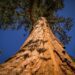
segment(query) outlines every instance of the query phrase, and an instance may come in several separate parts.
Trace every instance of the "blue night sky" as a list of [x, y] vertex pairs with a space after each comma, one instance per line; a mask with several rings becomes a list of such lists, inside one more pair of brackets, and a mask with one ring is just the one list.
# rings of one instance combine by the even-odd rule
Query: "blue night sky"
[[[17, 53], [19, 49], [28, 36], [28, 32], [26, 32], [22, 29], [18, 30], [19, 31], [15, 30], [5, 30], [7, 31], [0, 30], [0, 49], [2, 52], [2, 54], [0, 54], [0, 63], [4, 62], [4, 60], [8, 59], [10, 56], [11, 58], [11, 56], [16, 54], [16, 51]], [[66, 46], [66, 50], [68, 53], [70, 55], [74, 57], [75, 57], [75, 45], [74, 47], [75, 43], [75, 37], [74, 33], [75, 29], [75, 0], [64, 0], [65, 2], [64, 1], [65, 4], [64, 9], [61, 11], [59, 11], [59, 15], [62, 16], [68, 17], [72, 17], [74, 26], [73, 27], [72, 29], [68, 34], [72, 36], [72, 38], [71, 42], [67, 45]], [[24, 37], [23, 34], [26, 34]]]

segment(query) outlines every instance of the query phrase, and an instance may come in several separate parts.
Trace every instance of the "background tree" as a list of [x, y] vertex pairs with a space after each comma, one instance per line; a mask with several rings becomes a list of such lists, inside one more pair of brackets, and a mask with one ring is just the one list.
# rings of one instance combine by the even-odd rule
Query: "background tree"
[[[26, 31], [26, 29], [29, 30], [30, 33], [33, 27], [34, 27], [34, 23], [42, 16], [46, 18], [50, 24], [50, 26], [54, 34], [60, 39], [63, 44], [65, 44], [69, 43], [69, 42], [71, 38], [71, 37], [67, 35], [67, 31], [70, 31], [73, 24], [72, 23], [72, 19], [70, 17], [66, 18], [65, 18], [62, 16], [58, 16], [57, 13], [58, 11], [64, 8], [64, 4], [63, 0], [17, 0], [19, 1], [13, 0], [0, 0], [0, 28], [5, 30], [10, 28], [13, 29], [17, 29], [17, 30], [21, 28], [22, 26]], [[19, 22], [18, 23], [18, 24], [15, 23]]]

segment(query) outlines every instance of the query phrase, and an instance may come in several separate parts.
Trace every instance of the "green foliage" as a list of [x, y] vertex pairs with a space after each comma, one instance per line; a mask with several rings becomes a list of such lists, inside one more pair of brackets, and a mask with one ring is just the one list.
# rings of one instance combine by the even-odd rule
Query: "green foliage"
[[[13, 0], [2, 0], [4, 1], [0, 0], [0, 11], [1, 21], [2, 19], [3, 23], [7, 23], [11, 21], [12, 19], [13, 21], [12, 16], [22, 16], [20, 15], [27, 16], [29, 19], [30, 17], [31, 16], [34, 20], [35, 22], [39, 17], [43, 16], [48, 17], [49, 16], [50, 18], [50, 14], [52, 16], [55, 11], [62, 8], [63, 7], [63, 3], [62, 0], [17, 0], [19, 1]], [[18, 7], [22, 9], [24, 11], [20, 13], [16, 12], [16, 10]]]
[[5, 30], [10, 28], [13, 29], [17, 29], [17, 30], [21, 28], [22, 27], [24, 27], [25, 31], [26, 29], [30, 31], [32, 28], [33, 25], [34, 27], [33, 23], [35, 23], [39, 18], [43, 16], [44, 17], [47, 19], [50, 24], [50, 26], [52, 30], [55, 34], [55, 35], [58, 34], [58, 36], [57, 36], [61, 41], [61, 42], [65, 44], [69, 42], [70, 41], [70, 37], [67, 35], [67, 31], [70, 31], [72, 26], [72, 20], [69, 16], [69, 18], [60, 17], [56, 15], [57, 11], [62, 9], [64, 8], [64, 4], [63, 0], [0, 0], [0, 27], [1, 29], [5, 29]]
[[71, 59], [74, 61], [75, 63], [75, 59]]
[[2, 54], [2, 51], [0, 49], [0, 54]]
[[70, 56], [73, 62], [75, 62], [75, 58], [72, 56]]

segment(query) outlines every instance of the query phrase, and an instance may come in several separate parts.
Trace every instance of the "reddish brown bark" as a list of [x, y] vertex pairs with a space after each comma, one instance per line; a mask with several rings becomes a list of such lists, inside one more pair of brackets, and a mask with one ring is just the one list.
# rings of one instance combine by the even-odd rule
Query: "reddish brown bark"
[[58, 40], [52, 32], [48, 25], [48, 24], [45, 18], [43, 17], [40, 19], [39, 19], [35, 25], [35, 28], [34, 26], [33, 30], [30, 35], [21, 47], [19, 52], [9, 60], [3, 64], [1, 65], [0, 66], [0, 75], [75, 75], [75, 65], [72, 61], [68, 54], [67, 53], [64, 49], [63, 47], [64, 47], [62, 43]]

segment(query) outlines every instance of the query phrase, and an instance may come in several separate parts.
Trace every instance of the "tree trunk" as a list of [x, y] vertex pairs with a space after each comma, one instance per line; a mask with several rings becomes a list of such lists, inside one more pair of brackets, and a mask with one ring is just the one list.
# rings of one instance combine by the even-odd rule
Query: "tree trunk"
[[0, 65], [0, 75], [75, 75], [75, 65], [72, 61], [68, 54], [66, 52], [63, 47], [65, 46], [55, 37], [55, 36], [52, 32], [45, 18], [43, 17], [42, 17], [36, 22], [35, 26], [32, 31], [30, 35], [20, 49], [20, 51], [14, 56], [9, 60], [5, 62], [6, 63]]

